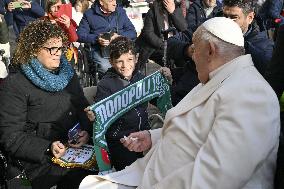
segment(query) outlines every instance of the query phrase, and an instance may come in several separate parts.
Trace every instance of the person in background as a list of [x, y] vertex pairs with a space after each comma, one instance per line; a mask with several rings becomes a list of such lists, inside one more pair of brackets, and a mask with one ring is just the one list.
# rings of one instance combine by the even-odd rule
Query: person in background
[[[78, 40], [78, 37], [76, 31], [77, 25], [75, 21], [71, 18], [70, 19], [71, 15], [69, 15], [69, 16], [63, 13], [62, 15], [58, 15], [59, 10], [61, 5], [62, 5], [62, 1], [60, 0], [46, 0], [46, 11], [48, 15], [44, 18], [49, 20], [53, 23], [57, 23], [65, 32], [68, 36], [68, 39], [70, 43], [74, 42]], [[71, 12], [73, 10], [70, 10], [70, 14]]]
[[[13, 184], [18, 179], [22, 185], [22, 180], [29, 180], [33, 189], [49, 189], [56, 184], [58, 189], [77, 189], [81, 180], [91, 172], [87, 170], [78, 168], [64, 168], [56, 164], [52, 164], [51, 158], [54, 157], [58, 158], [63, 156], [66, 151], [67, 145], [72, 147], [77, 148], [87, 143], [92, 132], [92, 127], [84, 111], [84, 107], [88, 106], [88, 102], [84, 96], [83, 91], [80, 85], [76, 74], [71, 66], [63, 55], [64, 45], [67, 41], [67, 37], [63, 31], [57, 24], [53, 24], [49, 21], [40, 19], [31, 23], [21, 32], [9, 74], [4, 80], [0, 86], [0, 142], [1, 150], [7, 154], [8, 163], [7, 174], [8, 184]], [[71, 144], [68, 140], [68, 130], [79, 122], [81, 130], [76, 144]], [[14, 188], [21, 188], [21, 186], [14, 186]]]
[[[134, 46], [134, 42], [127, 38], [128, 37], [119, 36], [110, 43], [110, 60], [111, 66], [103, 77], [98, 83], [96, 96], [94, 98], [96, 103], [111, 95], [140, 80], [144, 78], [142, 74], [139, 70], [135, 69], [136, 65], [137, 59]], [[128, 166], [132, 163], [137, 159], [143, 157], [143, 153], [131, 152], [120, 143], [120, 138], [127, 136], [131, 133], [142, 130], [147, 130], [151, 128], [148, 121], [147, 107], [147, 103], [145, 103], [136, 107], [129, 111], [113, 123], [109, 128], [106, 133], [106, 138], [109, 150], [110, 158], [112, 166], [117, 170], [121, 170]]]
[[121, 141], [129, 150], [139, 152], [143, 151], [148, 153], [143, 157], [137, 160], [131, 165], [121, 171], [108, 174], [102, 177], [91, 175], [85, 178], [80, 185], [80, 189], [136, 188], [147, 189], [153, 188], [166, 189], [245, 189], [260, 188], [273, 189], [273, 180], [275, 171], [280, 129], [279, 104], [276, 95], [271, 87], [253, 65], [251, 54], [245, 55], [243, 34], [238, 24], [230, 19], [222, 17], [216, 17], [206, 21], [197, 29], [193, 35], [194, 50], [193, 55], [200, 83], [177, 105], [168, 111], [165, 117], [163, 128], [154, 130], [132, 133], [128, 136], [137, 140], [127, 140], [121, 139]]
[[111, 66], [109, 62], [109, 45], [112, 40], [121, 35], [133, 40], [136, 39], [136, 32], [134, 27], [127, 15], [125, 10], [121, 7], [117, 6], [116, 0], [96, 0], [92, 7], [85, 12], [83, 17], [78, 28], [77, 33], [79, 37], [78, 42], [88, 43], [91, 45], [93, 52], [93, 64], [90, 69], [92, 74], [95, 79], [97, 70], [101, 79], [104, 74]]
[[87, 0], [77, 0], [74, 7], [72, 9], [72, 18], [73, 18], [77, 25], [79, 25], [84, 13], [89, 7], [89, 1]]
[[[9, 55], [9, 44], [8, 28], [5, 21], [4, 16], [0, 14], [0, 49], [1, 53], [0, 58], [0, 84], [4, 78], [8, 75], [7, 70], [7, 65], [2, 61], [6, 58], [7, 60], [7, 55]], [[6, 52], [7, 50], [8, 52]]]
[[[265, 77], [268, 82], [272, 87], [277, 95], [279, 100], [280, 100], [282, 95], [283, 95], [284, 89], [284, 52], [284, 25], [281, 25], [278, 30], [278, 34], [276, 40], [272, 58], [270, 63], [268, 64], [268, 68], [267, 68]], [[283, 102], [279, 101], [282, 106], [281, 109], [280, 117], [281, 115], [281, 132], [279, 146], [277, 164], [276, 176], [275, 181], [275, 189], [283, 189], [284, 187], [284, 119]]]
[[[10, 17], [13, 21], [13, 26], [16, 37], [18, 37], [20, 33], [24, 28], [26, 26], [31, 22], [45, 15], [44, 9], [35, 1], [19, 0], [5, 0], [5, 4], [7, 17]], [[15, 8], [16, 4], [20, 4], [20, 6], [16, 7]]]
[[188, 26], [188, 33], [189, 31], [191, 37], [189, 38], [192, 38], [192, 35], [195, 31], [201, 24], [207, 20], [216, 16], [220, 15], [220, 12], [222, 12], [222, 5], [219, 1], [213, 0], [195, 0], [190, 6], [187, 13], [186, 18], [186, 19]]
[[148, 11], [144, 20], [144, 25], [141, 33], [136, 41], [136, 47], [139, 53], [138, 64], [139, 69], [144, 68], [149, 58], [159, 65], [163, 66], [164, 43], [163, 38], [162, 30], [166, 30], [174, 26], [176, 30], [169, 33], [165, 40], [169, 37], [173, 35], [178, 32], [186, 30], [187, 26], [186, 22], [182, 14], [182, 11], [178, 3], [173, 0], [157, 0], [151, 5]]

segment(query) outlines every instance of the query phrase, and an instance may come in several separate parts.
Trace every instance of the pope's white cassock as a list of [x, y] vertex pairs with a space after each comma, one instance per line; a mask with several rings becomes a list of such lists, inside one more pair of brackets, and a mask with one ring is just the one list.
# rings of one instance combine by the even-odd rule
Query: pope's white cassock
[[273, 183], [280, 127], [279, 108], [277, 97], [270, 86], [254, 67], [250, 55], [243, 55], [229, 62], [210, 73], [210, 80], [205, 84], [199, 84], [175, 107], [168, 111], [165, 119], [163, 128], [151, 131], [151, 137], [154, 144], [145, 157], [138, 160], [124, 170], [104, 176], [97, 176], [91, 175], [85, 178], [80, 185], [80, 189], [107, 189], [128, 188], [151, 189], [273, 189]]

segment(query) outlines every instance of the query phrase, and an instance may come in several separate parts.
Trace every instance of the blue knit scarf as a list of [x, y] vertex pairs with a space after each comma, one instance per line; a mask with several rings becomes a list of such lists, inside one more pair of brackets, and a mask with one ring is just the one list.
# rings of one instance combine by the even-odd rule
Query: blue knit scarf
[[35, 85], [44, 90], [51, 92], [55, 92], [63, 90], [68, 84], [74, 74], [73, 68], [64, 56], [62, 56], [60, 60], [60, 64], [59, 69], [56, 74], [51, 72], [44, 68], [42, 64], [35, 58], [32, 59], [29, 63], [21, 65], [21, 68], [26, 77]]

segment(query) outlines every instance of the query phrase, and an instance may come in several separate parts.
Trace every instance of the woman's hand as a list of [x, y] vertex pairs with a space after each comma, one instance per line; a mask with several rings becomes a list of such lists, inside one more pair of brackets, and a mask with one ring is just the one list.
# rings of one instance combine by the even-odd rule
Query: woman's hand
[[52, 143], [51, 146], [51, 151], [54, 157], [58, 158], [62, 157], [65, 153], [66, 152], [66, 148], [60, 141], [56, 141]]
[[150, 132], [146, 130], [142, 131], [138, 131], [140, 132], [131, 133], [128, 137], [121, 138], [120, 141], [129, 151], [141, 152], [149, 150], [151, 148], [152, 144]]
[[22, 3], [22, 8], [26, 9], [30, 9], [31, 7], [31, 2], [23, 0]]
[[162, 67], [162, 69], [161, 67], [159, 71], [166, 77], [166, 78], [170, 83], [171, 84], [172, 84], [172, 80], [173, 81], [170, 69], [166, 67]]
[[171, 14], [173, 13], [175, 9], [175, 5], [174, 0], [163, 0], [163, 3], [166, 10]]
[[69, 142], [68, 140], [69, 146], [76, 148], [79, 148], [83, 145], [87, 143], [88, 143], [89, 139], [89, 135], [87, 131], [80, 131], [79, 134], [79, 139], [78, 137], [77, 142], [76, 144], [72, 144], [70, 140]]
[[64, 14], [62, 14], [57, 20], [61, 23], [65, 25], [67, 27], [65, 28], [69, 28], [71, 24], [70, 18], [66, 15]]
[[94, 121], [95, 119], [95, 114], [91, 109], [90, 111], [90, 106], [89, 106], [83, 110], [85, 111], [87, 116], [90, 121]]

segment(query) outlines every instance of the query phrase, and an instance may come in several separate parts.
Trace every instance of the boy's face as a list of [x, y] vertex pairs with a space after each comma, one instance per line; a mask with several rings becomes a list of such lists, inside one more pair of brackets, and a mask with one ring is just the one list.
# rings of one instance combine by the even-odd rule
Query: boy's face
[[127, 52], [129, 53], [122, 54], [118, 59], [110, 60], [110, 62], [113, 68], [121, 75], [128, 79], [131, 79], [133, 72], [135, 68], [136, 63], [136, 59], [135, 54], [134, 56], [131, 52]]

